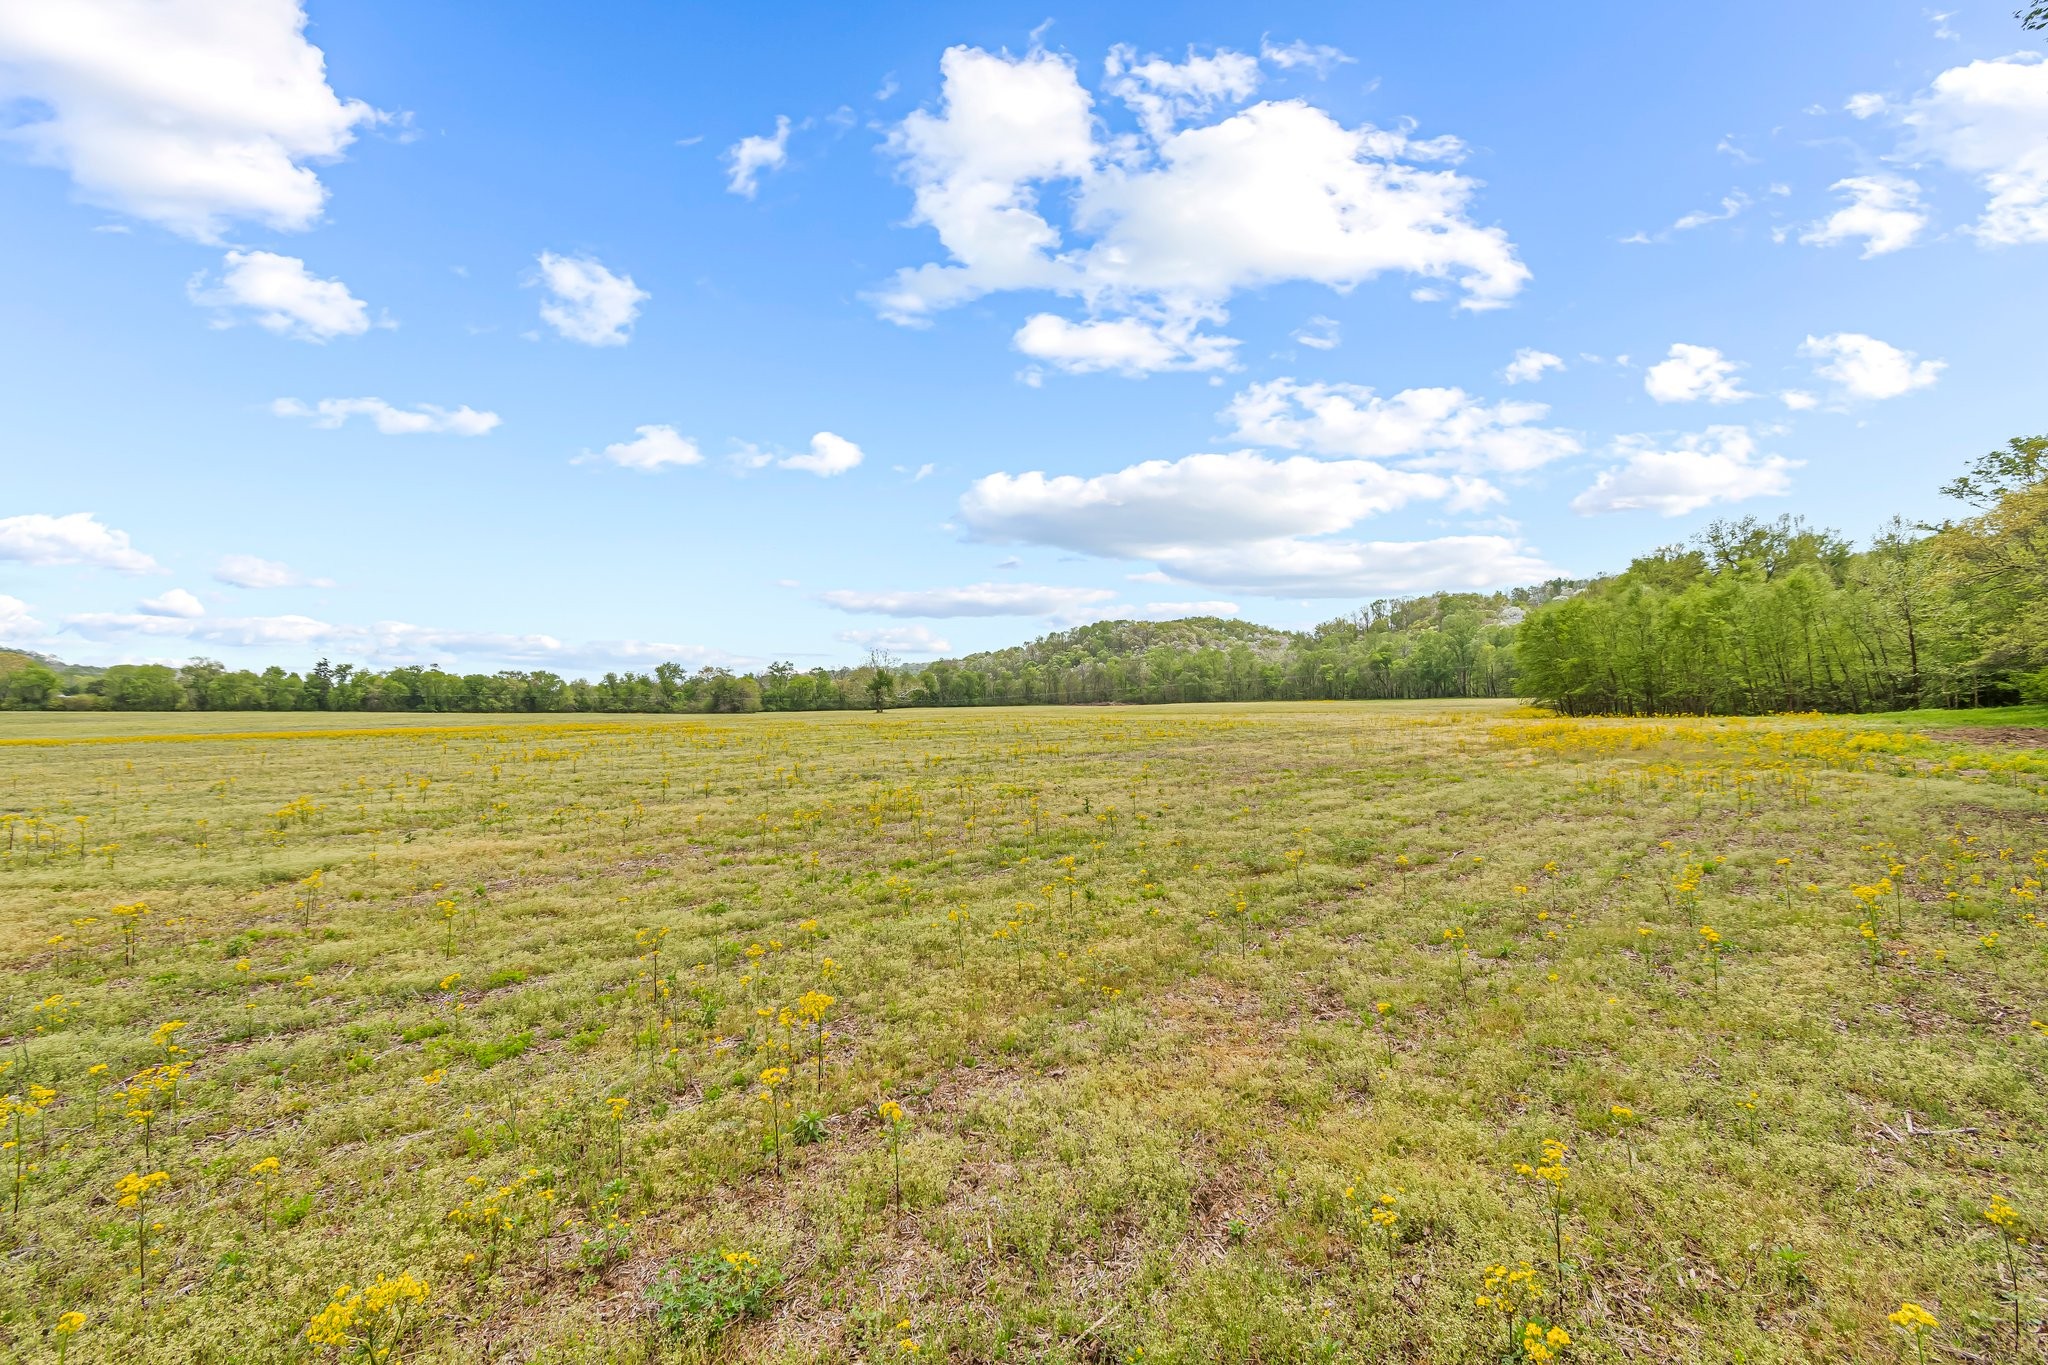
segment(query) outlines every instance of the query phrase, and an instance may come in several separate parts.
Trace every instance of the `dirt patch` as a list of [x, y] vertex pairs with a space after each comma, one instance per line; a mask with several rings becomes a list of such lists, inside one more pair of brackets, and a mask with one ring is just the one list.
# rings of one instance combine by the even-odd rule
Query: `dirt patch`
[[2048, 727], [2010, 726], [1953, 727], [1920, 731], [1925, 737], [1944, 742], [1975, 745], [1998, 744], [2034, 748], [2048, 748]]

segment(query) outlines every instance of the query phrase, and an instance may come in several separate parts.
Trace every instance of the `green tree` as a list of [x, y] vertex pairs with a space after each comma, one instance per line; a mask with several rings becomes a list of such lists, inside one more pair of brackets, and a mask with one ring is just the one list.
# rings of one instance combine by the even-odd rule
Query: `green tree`
[[118, 665], [108, 669], [98, 685], [110, 708], [121, 710], [167, 711], [181, 709], [186, 703], [186, 695], [175, 671], [163, 665]]
[[40, 709], [47, 706], [58, 695], [60, 681], [55, 673], [41, 663], [31, 662], [0, 677], [0, 704], [12, 709]]

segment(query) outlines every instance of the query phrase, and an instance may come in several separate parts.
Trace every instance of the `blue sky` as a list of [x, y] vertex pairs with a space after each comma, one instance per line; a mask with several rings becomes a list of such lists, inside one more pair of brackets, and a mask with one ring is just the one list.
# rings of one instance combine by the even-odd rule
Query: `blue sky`
[[1940, 13], [1915, 5], [1485, 7], [1105, 5], [1081, 11], [908, 6], [850, 21], [842, 7], [296, 5], [288, 0], [0, 0], [0, 638], [76, 660], [399, 661], [591, 671], [660, 661], [850, 663], [878, 643], [909, 659], [1001, 645], [1092, 617], [1220, 612], [1303, 625], [1387, 595], [1609, 571], [1720, 516], [1796, 511], [1862, 538], [1889, 515], [1944, 516], [1936, 488], [1979, 452], [2040, 428], [2048, 265], [2048, 64], [2003, 1]]

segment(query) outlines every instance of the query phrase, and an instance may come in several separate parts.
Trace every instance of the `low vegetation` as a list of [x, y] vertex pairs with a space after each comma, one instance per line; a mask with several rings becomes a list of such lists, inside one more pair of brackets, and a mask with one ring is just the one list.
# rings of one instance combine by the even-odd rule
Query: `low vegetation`
[[1586, 721], [1487, 704], [1333, 704], [600, 720], [11, 715], [0, 729], [0, 943], [7, 1134], [0, 1355], [19, 1360], [291, 1360], [1740, 1361], [2039, 1358], [2048, 1182], [2042, 757], [1967, 729], [1821, 719]]

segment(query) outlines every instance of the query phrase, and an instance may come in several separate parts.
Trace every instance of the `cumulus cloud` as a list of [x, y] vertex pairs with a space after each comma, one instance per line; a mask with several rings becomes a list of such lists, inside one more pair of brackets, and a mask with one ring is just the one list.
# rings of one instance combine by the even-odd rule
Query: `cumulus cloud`
[[1132, 317], [1075, 322], [1051, 313], [1032, 315], [1012, 338], [1017, 350], [1071, 373], [1111, 371], [1129, 375], [1178, 370], [1201, 371], [1231, 367], [1237, 340], [1198, 332], [1196, 319], [1170, 318], [1155, 322]]
[[1203, 554], [1162, 560], [1178, 579], [1239, 591], [1289, 597], [1365, 597], [1438, 591], [1480, 591], [1557, 577], [1561, 571], [1514, 539], [1500, 535], [1465, 535], [1413, 541], [1279, 540], [1222, 547]]
[[1249, 451], [1150, 461], [1094, 477], [996, 473], [977, 481], [960, 500], [960, 518], [971, 536], [982, 541], [1031, 543], [1095, 556], [1152, 561], [1172, 579], [1233, 590], [1296, 596], [1334, 596], [1527, 581], [1555, 572], [1516, 543], [1500, 536], [1453, 537], [1417, 542], [1328, 539], [1363, 519], [1421, 500], [1456, 501], [1476, 507], [1498, 494], [1482, 481], [1393, 468], [1363, 459], [1274, 458]]
[[1877, 400], [1895, 397], [1935, 384], [1947, 363], [1939, 360], [1919, 360], [1917, 356], [1863, 333], [1840, 332], [1821, 337], [1808, 336], [1800, 348], [1800, 355], [1821, 362], [1814, 372], [1837, 386], [1850, 399]]
[[544, 251], [538, 256], [539, 278], [550, 296], [540, 307], [540, 316], [565, 339], [591, 346], [627, 345], [641, 306], [651, 295], [637, 287], [630, 276], [615, 273], [593, 258], [564, 256]]
[[1111, 48], [1104, 64], [1104, 91], [1122, 101], [1132, 110], [1147, 135], [1156, 142], [1167, 138], [1178, 124], [1195, 115], [1207, 115], [1218, 106], [1239, 103], [1255, 94], [1261, 78], [1257, 59], [1223, 48], [1210, 57], [1197, 56], [1191, 45], [1186, 61], [1178, 64], [1154, 55], [1141, 60], [1133, 47], [1120, 43]]
[[808, 453], [787, 456], [776, 461], [778, 467], [812, 473], [821, 477], [830, 477], [845, 473], [860, 465], [864, 457], [861, 448], [853, 442], [828, 431], [820, 431], [812, 437]]
[[636, 427], [634, 440], [609, 444], [596, 454], [586, 452], [577, 458], [576, 463], [603, 461], [645, 472], [658, 472], [666, 468], [699, 464], [704, 458], [694, 440], [682, 435], [671, 425], [653, 424]]
[[1562, 358], [1554, 354], [1530, 348], [1520, 348], [1502, 372], [1502, 378], [1507, 383], [1512, 384], [1537, 382], [1550, 369], [1564, 370], [1565, 364]]
[[774, 134], [745, 136], [728, 149], [728, 191], [750, 199], [756, 196], [760, 176], [766, 172], [779, 169], [787, 163], [787, 145], [792, 123], [787, 116], [777, 116]]
[[218, 281], [202, 272], [187, 285], [192, 302], [215, 310], [214, 326], [225, 327], [248, 320], [277, 335], [321, 344], [335, 336], [360, 335], [371, 327], [367, 306], [340, 281], [312, 276], [302, 259], [270, 252], [232, 250], [226, 253]]
[[1996, 59], [1975, 61], [1941, 72], [1926, 90], [1904, 105], [1883, 107], [1905, 133], [1900, 154], [1915, 159], [1936, 161], [1957, 172], [1975, 177], [1989, 197], [1977, 221], [1968, 230], [1987, 246], [2048, 242], [2048, 63], [2039, 54], [2023, 53]]
[[30, 606], [19, 598], [0, 593], [0, 640], [19, 640], [39, 637], [44, 631], [43, 623], [36, 619]]
[[1198, 601], [1156, 602], [1147, 603], [1142, 610], [1132, 614], [1148, 619], [1167, 620], [1203, 616], [1236, 616], [1241, 610], [1238, 604], [1225, 600], [1202, 600]]
[[284, 563], [246, 554], [229, 554], [221, 557], [212, 574], [217, 581], [233, 586], [251, 589], [270, 589], [306, 586], [325, 588], [334, 586], [333, 580], [324, 578], [308, 578]]
[[324, 429], [338, 429], [354, 416], [367, 416], [379, 433], [387, 435], [422, 434], [449, 434], [474, 437], [487, 434], [502, 423], [497, 413], [475, 410], [465, 405], [452, 409], [421, 403], [408, 408], [396, 407], [377, 397], [343, 399], [324, 399], [309, 405], [295, 398], [279, 398], [272, 403], [271, 412], [281, 417], [310, 419], [313, 425]]
[[0, 518], [0, 558], [34, 566], [59, 566], [80, 565], [109, 568], [134, 575], [164, 572], [153, 558], [133, 548], [127, 533], [101, 524], [91, 512], [79, 512], [60, 516], [37, 513]]
[[961, 516], [974, 536], [987, 541], [1035, 543], [1107, 557], [1157, 559], [1206, 546], [1331, 533], [1414, 501], [1445, 497], [1453, 490], [1449, 480], [1433, 474], [1394, 470], [1369, 460], [1323, 460], [1300, 456], [1276, 459], [1247, 451], [1148, 461], [1100, 476], [993, 473], [974, 482], [960, 502]]
[[837, 609], [852, 613], [933, 618], [1020, 616], [1043, 617], [1070, 615], [1112, 599], [1116, 594], [1107, 590], [1021, 583], [981, 583], [960, 587], [898, 591], [832, 590], [819, 594], [819, 600]]
[[1754, 438], [1745, 427], [1728, 425], [1678, 437], [1675, 442], [1646, 436], [1623, 437], [1614, 447], [1622, 463], [1599, 473], [1594, 484], [1574, 498], [1571, 507], [1583, 515], [1642, 510], [1673, 518], [1709, 506], [1783, 494], [1790, 489], [1790, 471], [1800, 464], [1773, 454], [1759, 456]]
[[1405, 459], [1436, 467], [1523, 472], [1580, 451], [1580, 441], [1565, 431], [1533, 425], [1549, 414], [1542, 403], [1502, 401], [1491, 405], [1456, 388], [1408, 389], [1383, 399], [1367, 386], [1299, 382], [1282, 378], [1252, 385], [1235, 396], [1223, 415], [1237, 439], [1260, 445], [1374, 459]]
[[[1199, 327], [1226, 321], [1226, 303], [1236, 291], [1296, 279], [1344, 290], [1386, 273], [1410, 274], [1460, 288], [1464, 308], [1500, 307], [1529, 278], [1505, 233], [1468, 217], [1477, 182], [1452, 168], [1465, 150], [1456, 138], [1417, 139], [1407, 128], [1346, 127], [1304, 100], [1260, 102], [1209, 122], [1199, 121], [1252, 96], [1258, 75], [1248, 58], [1228, 51], [1176, 63], [1117, 48], [1106, 67], [1106, 92], [1133, 105], [1141, 131], [1107, 138], [1095, 119], [1094, 99], [1066, 58], [1037, 49], [1018, 57], [956, 46], [942, 57], [942, 93], [937, 110], [916, 110], [892, 130], [888, 146], [913, 194], [912, 222], [935, 230], [946, 258], [900, 271], [871, 298], [884, 317], [920, 326], [947, 308], [1002, 290], [1046, 292], [1081, 300], [1090, 326], [1133, 317], [1158, 334], [1175, 327], [1181, 344], [1143, 352], [1166, 367], [1189, 368]], [[1143, 372], [1126, 351], [1120, 372]]]
[[327, 83], [323, 53], [303, 35], [307, 17], [297, 0], [151, 0], [66, 0], [0, 5], [0, 101], [17, 107], [0, 138], [23, 147], [34, 161], [63, 169], [84, 201], [143, 218], [199, 241], [216, 242], [230, 221], [250, 221], [278, 230], [303, 230], [318, 221], [328, 193], [311, 166], [341, 157], [361, 127], [386, 117], [359, 100], [339, 98]]
[[1832, 191], [1847, 197], [1850, 202], [1826, 218], [1808, 226], [1797, 239], [1804, 245], [1830, 246], [1858, 240], [1864, 244], [1860, 255], [1865, 260], [1910, 246], [1925, 227], [1929, 218], [1920, 205], [1920, 186], [1912, 180], [1888, 172], [1845, 178], [1830, 187]]
[[839, 641], [890, 654], [928, 656], [941, 656], [952, 652], [952, 646], [947, 640], [921, 625], [871, 629], [850, 629], [837, 632], [835, 637]]
[[186, 619], [197, 618], [206, 615], [204, 606], [194, 594], [182, 588], [173, 588], [158, 596], [144, 599], [137, 606], [138, 612], [148, 615]]
[[1667, 359], [1649, 367], [1644, 378], [1644, 391], [1658, 403], [1705, 401], [1716, 405], [1752, 399], [1757, 395], [1742, 389], [1736, 373], [1743, 366], [1726, 358], [1715, 348], [1675, 342], [1670, 348]]

